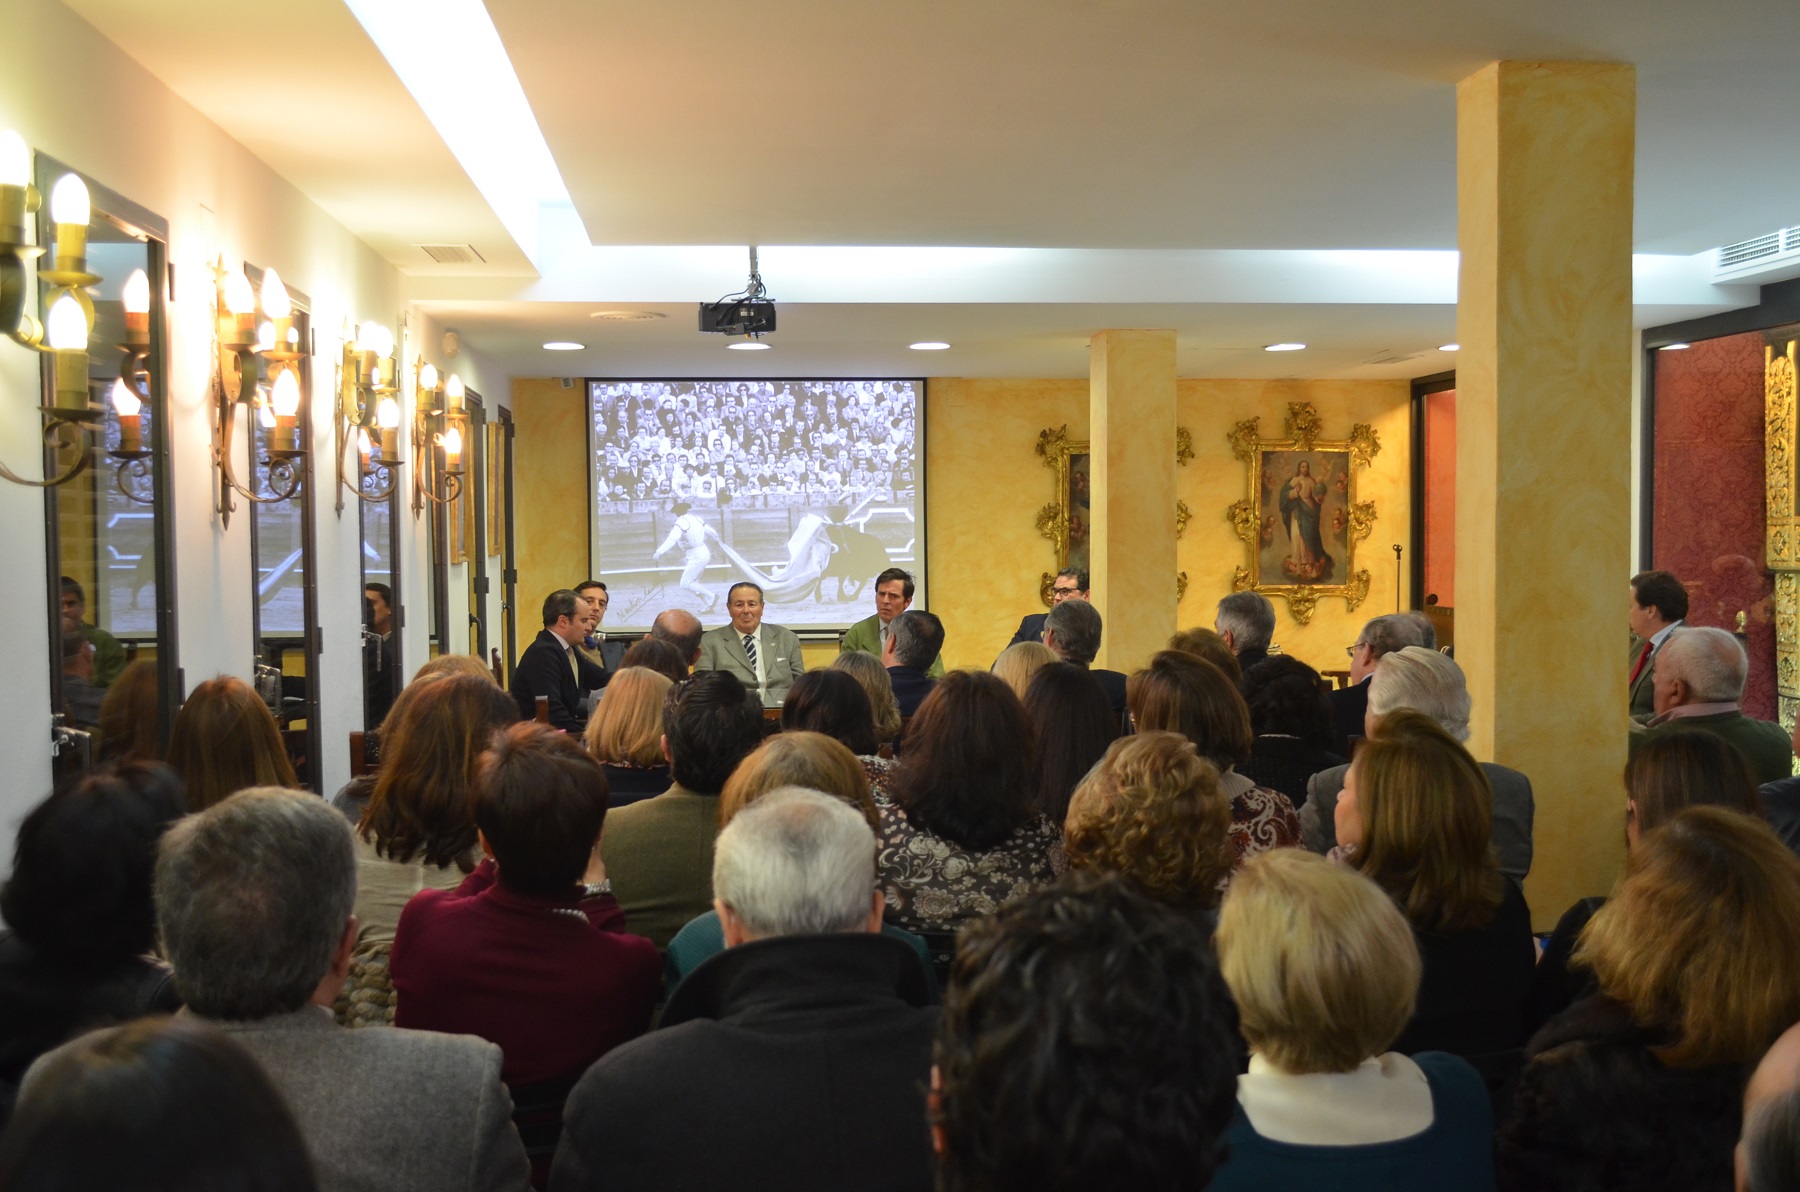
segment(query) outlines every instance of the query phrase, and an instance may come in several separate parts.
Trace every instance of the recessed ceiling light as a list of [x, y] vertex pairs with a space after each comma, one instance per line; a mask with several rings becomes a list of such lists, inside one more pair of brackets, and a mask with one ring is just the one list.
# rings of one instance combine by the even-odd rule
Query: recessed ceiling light
[[758, 341], [731, 342], [727, 346], [729, 350], [748, 350], [755, 351], [768, 350], [772, 345]]
[[1277, 352], [1296, 351], [1305, 349], [1307, 345], [1303, 343], [1293, 342], [1284, 342], [1265, 345], [1264, 351]]
[[951, 345], [945, 342], [937, 341], [922, 341], [909, 344], [910, 350], [923, 351], [934, 351], [947, 350]]
[[606, 321], [649, 321], [658, 320], [666, 317], [664, 313], [659, 311], [639, 310], [602, 310], [591, 312], [590, 317], [594, 319]]
[[1455, 352], [1460, 350], [1460, 344], [1456, 343], [1447, 343], [1439, 346], [1438, 350], [1442, 352]]
[[1681, 342], [1664, 345], [1658, 350], [1664, 351], [1677, 350], [1688, 350], [1691, 346], [1689, 343]]
[[556, 351], [574, 351], [583, 350], [585, 345], [569, 341], [550, 341], [542, 345], [545, 350]]

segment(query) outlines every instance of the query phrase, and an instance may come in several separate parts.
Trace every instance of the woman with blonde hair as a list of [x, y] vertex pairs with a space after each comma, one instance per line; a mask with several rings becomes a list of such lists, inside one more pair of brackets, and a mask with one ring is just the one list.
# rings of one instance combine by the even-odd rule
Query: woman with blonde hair
[[829, 669], [847, 673], [861, 685], [869, 699], [877, 743], [890, 744], [900, 733], [901, 717], [890, 678], [878, 657], [859, 651], [840, 653], [831, 663]]
[[261, 698], [245, 683], [232, 676], [220, 676], [197, 685], [174, 718], [167, 761], [185, 783], [187, 811], [201, 812], [242, 789], [257, 786], [278, 786], [295, 789], [300, 786], [272, 714]]
[[[816, 791], [838, 799], [856, 809], [869, 823], [872, 830], [878, 830], [878, 816], [861, 760], [839, 741], [818, 731], [787, 731], [768, 739], [740, 763], [722, 789], [718, 803], [719, 825], [722, 830], [743, 809], [774, 791], [795, 787]], [[716, 908], [692, 919], [671, 940], [665, 959], [666, 988], [671, 991], [689, 972], [725, 948], [723, 931]], [[925, 942], [911, 933], [885, 925], [882, 932], [904, 940], [913, 946], [930, 972]]]
[[1177, 732], [1149, 731], [1115, 741], [1074, 791], [1063, 830], [1070, 868], [1118, 873], [1156, 901], [1211, 919], [1234, 862], [1229, 838], [1230, 804], [1220, 785], [1217, 768], [1199, 756], [1193, 744]]
[[1230, 1156], [1208, 1187], [1222, 1192], [1266, 1188], [1433, 1190], [1493, 1188], [1492, 1108], [1483, 1079], [1464, 1059], [1431, 1050], [1410, 1057], [1390, 1049], [1410, 1019], [1421, 978], [1421, 959], [1408, 922], [1381, 888], [1353, 871], [1301, 850], [1279, 850], [1253, 858], [1242, 867], [1225, 898], [1216, 939], [1222, 973], [1237, 1003], [1240, 1031], [1252, 1051], [1247, 1072], [1238, 1078], [1237, 1111], [1229, 1134]]
[[1425, 965], [1416, 1012], [1395, 1047], [1401, 1051], [1442, 1050], [1465, 1056], [1481, 1056], [1517, 1049], [1525, 1040], [1525, 1007], [1535, 959], [1528, 906], [1518, 885], [1500, 872], [1490, 845], [1492, 793], [1484, 770], [1437, 720], [1416, 711], [1398, 710], [1383, 716], [1376, 734], [1366, 738], [1346, 776], [1335, 810], [1337, 838], [1348, 862], [1388, 893], [1412, 926]]
[[1531, 1041], [1509, 1119], [1497, 1137], [1501, 1187], [1538, 1189], [1730, 1187], [1745, 1080], [1772, 1041], [1800, 1016], [1800, 862], [1765, 824], [1743, 812], [1703, 805], [1689, 808], [1641, 838], [1628, 855], [1625, 876], [1582, 933], [1573, 963], [1592, 969], [1599, 992], [1553, 1018]]
[[610, 807], [614, 808], [662, 793], [670, 786], [669, 766], [662, 750], [662, 715], [665, 696], [674, 683], [666, 676], [645, 667], [621, 667], [609, 682], [585, 730], [584, 739], [588, 751], [601, 762], [608, 782]]
[[1040, 641], [1024, 641], [1008, 646], [997, 658], [990, 672], [1006, 683], [1020, 700], [1024, 701], [1033, 678], [1038, 670], [1051, 663], [1059, 661], [1058, 656]]

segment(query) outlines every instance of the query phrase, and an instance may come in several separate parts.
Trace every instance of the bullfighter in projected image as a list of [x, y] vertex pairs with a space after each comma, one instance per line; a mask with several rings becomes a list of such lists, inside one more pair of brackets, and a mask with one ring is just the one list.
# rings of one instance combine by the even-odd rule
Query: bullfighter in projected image
[[718, 602], [718, 596], [699, 582], [712, 557], [705, 540], [710, 537], [731, 553], [714, 530], [684, 501], [675, 503], [672, 508], [677, 518], [668, 535], [652, 556], [652, 561], [658, 561], [679, 542], [684, 547], [684, 566], [679, 583], [681, 587], [706, 602], [701, 612], [712, 612]]

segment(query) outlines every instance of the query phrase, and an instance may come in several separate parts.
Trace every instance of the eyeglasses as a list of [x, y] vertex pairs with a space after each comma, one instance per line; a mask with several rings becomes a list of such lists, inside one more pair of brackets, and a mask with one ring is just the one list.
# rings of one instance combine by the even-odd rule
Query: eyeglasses
[[1358, 650], [1365, 647], [1366, 643], [1359, 642], [1346, 648], [1346, 652], [1349, 657], [1354, 658]]
[[1082, 590], [1077, 587], [1066, 587], [1056, 586], [1051, 590], [1058, 595], [1069, 596], [1078, 594]]

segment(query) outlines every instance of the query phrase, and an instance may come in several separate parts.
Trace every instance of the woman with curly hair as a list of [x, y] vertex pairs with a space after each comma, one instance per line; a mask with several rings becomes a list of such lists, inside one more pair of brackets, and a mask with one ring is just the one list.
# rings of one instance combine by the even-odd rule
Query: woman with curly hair
[[1214, 765], [1200, 757], [1192, 743], [1176, 732], [1150, 731], [1116, 740], [1073, 793], [1064, 829], [1065, 845], [1071, 869], [1118, 873], [1155, 900], [1202, 917], [1210, 925], [1234, 861], [1228, 833], [1232, 814]]

